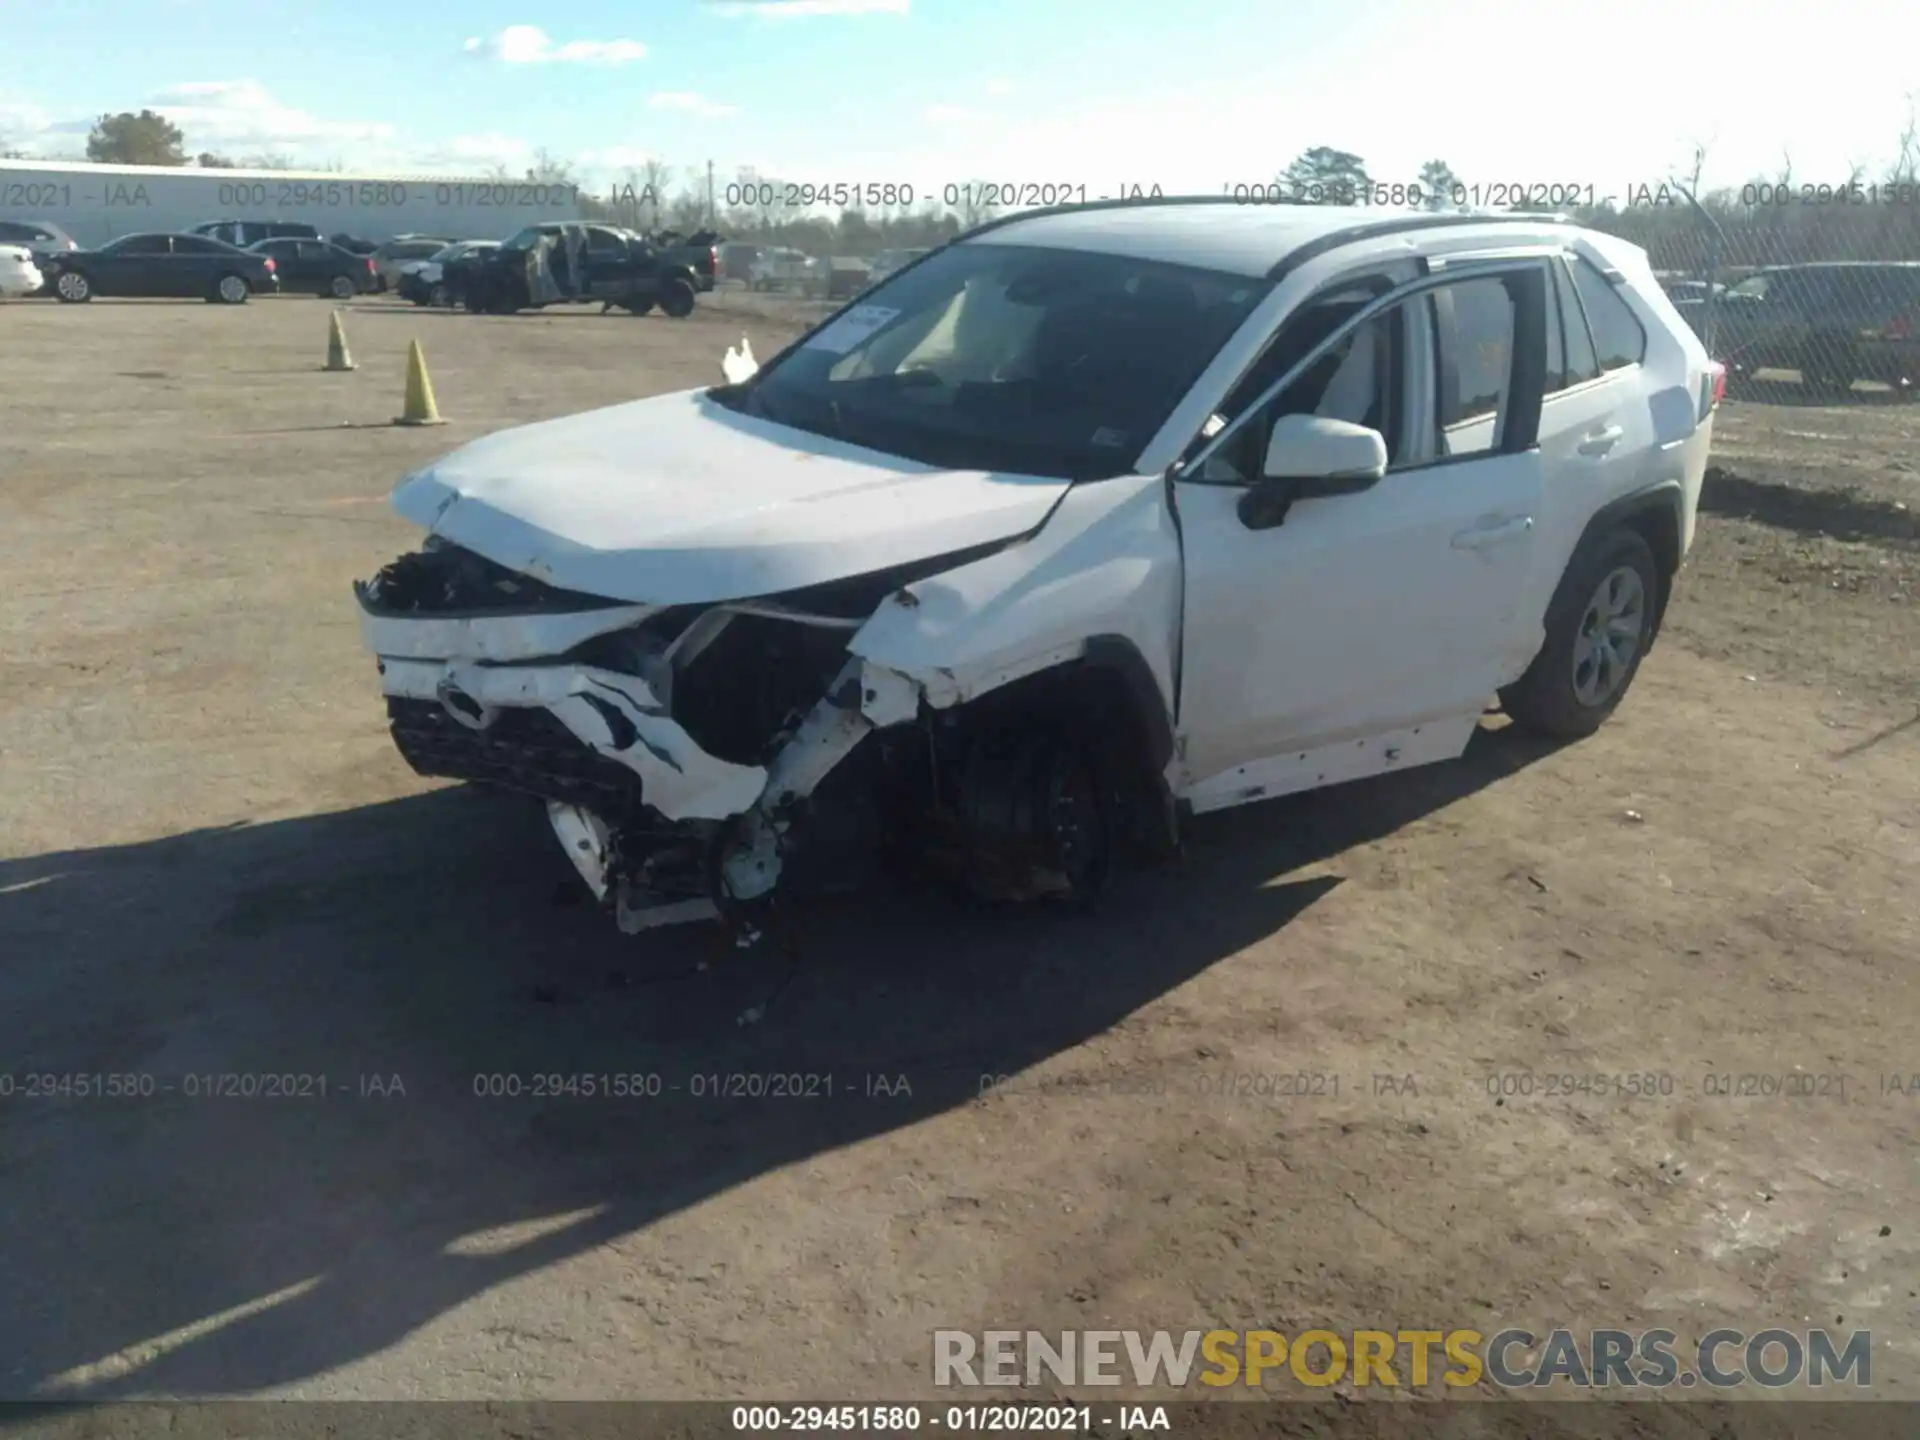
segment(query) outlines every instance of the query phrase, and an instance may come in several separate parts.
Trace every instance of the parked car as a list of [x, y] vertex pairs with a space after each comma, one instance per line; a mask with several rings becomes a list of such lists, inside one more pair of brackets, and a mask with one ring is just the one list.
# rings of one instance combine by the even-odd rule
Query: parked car
[[1459, 756], [1496, 692], [1514, 724], [1565, 740], [1592, 734], [1621, 703], [1656, 636], [1694, 525], [1724, 375], [1661, 293], [1640, 248], [1555, 216], [1410, 214], [1322, 206], [1250, 207], [1211, 199], [1094, 205], [1008, 217], [975, 229], [811, 330], [757, 371], [735, 351], [734, 380], [487, 435], [413, 472], [395, 489], [395, 509], [429, 537], [356, 590], [396, 746], [420, 774], [493, 783], [538, 796], [581, 877], [627, 932], [718, 915], [752, 938], [771, 896], [851, 885], [886, 859], [996, 899], [1090, 901], [1128, 854], [1172, 854], [1185, 816]]
[[750, 283], [752, 267], [761, 254], [761, 247], [743, 242], [729, 242], [721, 245], [719, 251], [719, 278]]
[[469, 312], [503, 314], [555, 304], [601, 302], [603, 309], [621, 308], [641, 316], [657, 306], [668, 316], [681, 319], [693, 312], [698, 292], [696, 272], [651, 244], [642, 234], [617, 227], [577, 222], [550, 222], [528, 226], [494, 249], [469, 251], [443, 264], [443, 279]]
[[0, 244], [0, 297], [25, 297], [40, 293], [45, 283], [32, 251], [24, 245]]
[[461, 296], [452, 289], [446, 281], [444, 272], [447, 264], [469, 253], [498, 249], [500, 241], [461, 241], [445, 247], [426, 260], [409, 261], [402, 264], [395, 290], [398, 295], [418, 306], [446, 307], [461, 304]]
[[212, 302], [243, 304], [253, 293], [271, 293], [277, 289], [275, 260], [207, 236], [188, 233], [138, 233], [117, 238], [96, 249], [67, 252], [54, 258], [50, 284], [58, 299], [72, 304], [102, 297], [200, 297]]
[[371, 253], [375, 268], [376, 279], [375, 290], [384, 292], [397, 286], [401, 266], [408, 262], [428, 259], [453, 242], [450, 238], [410, 235], [392, 239], [376, 247]]
[[809, 263], [803, 289], [810, 297], [832, 301], [854, 297], [870, 285], [870, 271], [866, 262], [855, 257], [819, 257]]
[[57, 225], [46, 221], [0, 221], [0, 244], [27, 249], [36, 269], [42, 278], [40, 289], [32, 293], [46, 292], [53, 256], [80, 248], [70, 235]]
[[74, 251], [80, 248], [70, 235], [57, 225], [46, 221], [22, 221], [0, 220], [0, 244], [24, 247], [31, 252], [37, 264], [59, 253]]
[[273, 259], [280, 291], [308, 293], [343, 301], [374, 290], [376, 264], [371, 257], [358, 255], [324, 240], [283, 238], [256, 242], [249, 250]]
[[802, 251], [786, 247], [762, 247], [750, 265], [749, 288], [756, 291], [768, 291], [803, 288], [811, 272], [812, 259]]
[[342, 233], [328, 237], [332, 243], [355, 254], [365, 256], [371, 255], [378, 247], [378, 242]]
[[908, 264], [929, 253], [931, 247], [912, 249], [893, 249], [881, 251], [872, 261], [869, 271], [869, 284], [877, 284]]
[[299, 222], [230, 219], [203, 223], [192, 227], [187, 233], [209, 237], [238, 248], [246, 248], [264, 239], [277, 238], [320, 239], [319, 231], [312, 224]]
[[1764, 268], [1729, 288], [1716, 304], [1715, 349], [1739, 377], [1761, 369], [1798, 370], [1808, 388], [1845, 393], [1856, 380], [1880, 381], [1899, 388], [1920, 381], [1920, 262], [1837, 262]]

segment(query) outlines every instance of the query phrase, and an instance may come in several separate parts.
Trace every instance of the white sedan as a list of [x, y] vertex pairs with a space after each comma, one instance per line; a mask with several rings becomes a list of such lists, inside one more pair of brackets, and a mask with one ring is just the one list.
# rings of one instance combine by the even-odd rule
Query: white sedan
[[26, 296], [36, 294], [44, 285], [44, 277], [35, 263], [31, 250], [24, 246], [0, 245], [0, 296]]

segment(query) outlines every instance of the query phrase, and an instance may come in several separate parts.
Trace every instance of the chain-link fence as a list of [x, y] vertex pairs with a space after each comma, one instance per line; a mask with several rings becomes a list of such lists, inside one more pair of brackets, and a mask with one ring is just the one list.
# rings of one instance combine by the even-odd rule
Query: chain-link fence
[[1661, 193], [1664, 202], [1581, 218], [1646, 248], [1676, 306], [1729, 369], [1730, 383], [1754, 395], [1789, 386], [1833, 404], [1911, 394], [1920, 377], [1920, 184], [1794, 185], [1763, 182], [1696, 202], [1678, 186]]

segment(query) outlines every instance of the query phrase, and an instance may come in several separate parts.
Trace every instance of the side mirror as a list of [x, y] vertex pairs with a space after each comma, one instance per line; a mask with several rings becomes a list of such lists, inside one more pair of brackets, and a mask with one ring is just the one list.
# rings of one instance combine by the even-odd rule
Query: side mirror
[[1283, 415], [1274, 421], [1261, 476], [1240, 500], [1239, 516], [1250, 529], [1270, 528], [1283, 522], [1294, 501], [1359, 493], [1377, 484], [1387, 471], [1388, 457], [1385, 438], [1377, 431], [1349, 422], [1309, 415]]

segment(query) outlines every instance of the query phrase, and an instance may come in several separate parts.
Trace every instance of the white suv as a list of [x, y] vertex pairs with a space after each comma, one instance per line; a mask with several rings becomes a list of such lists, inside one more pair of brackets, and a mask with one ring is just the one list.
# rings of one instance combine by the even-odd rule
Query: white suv
[[974, 230], [844, 308], [742, 380], [506, 431], [467, 445], [403, 481], [395, 507], [431, 537], [357, 589], [399, 750], [420, 773], [498, 783], [542, 798], [567, 854], [625, 930], [720, 915], [750, 933], [771, 897], [856, 881], [877, 858], [914, 861], [987, 897], [1088, 899], [1125, 853], [1169, 853], [1185, 816], [1459, 756], [1496, 691], [1514, 720], [1557, 737], [1588, 735], [1619, 703], [1655, 636], [1689, 543], [1723, 379], [1633, 246], [1547, 217], [1406, 214], [1191, 200], [1074, 207], [1018, 215]]

